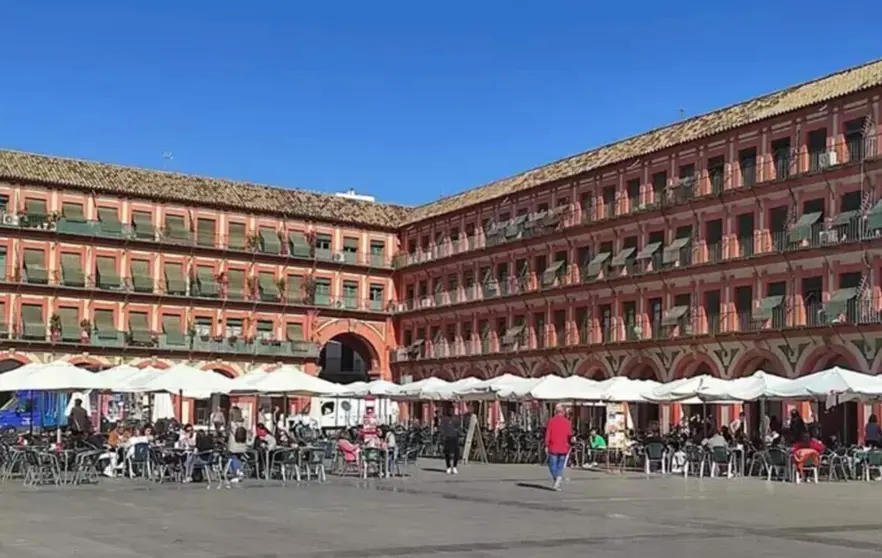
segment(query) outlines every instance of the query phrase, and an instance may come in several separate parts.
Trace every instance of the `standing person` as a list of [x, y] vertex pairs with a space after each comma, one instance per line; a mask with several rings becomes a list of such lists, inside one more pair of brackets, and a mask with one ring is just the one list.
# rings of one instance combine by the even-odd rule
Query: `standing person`
[[553, 490], [560, 490], [563, 472], [565, 468], [570, 449], [570, 440], [573, 434], [571, 424], [565, 413], [564, 405], [557, 404], [555, 408], [555, 416], [548, 421], [545, 434], [545, 445], [548, 458], [548, 465], [553, 481]]
[[88, 411], [82, 406], [83, 402], [80, 398], [74, 400], [74, 405], [68, 416], [68, 424], [76, 446], [92, 431], [92, 423]]
[[458, 473], [457, 467], [459, 459], [459, 451], [460, 425], [452, 405], [446, 408], [445, 415], [439, 419], [439, 430], [441, 435], [446, 466], [446, 473], [449, 475]]
[[221, 433], [224, 428], [226, 420], [222, 409], [218, 405], [212, 413], [210, 419], [211, 423], [214, 427], [216, 433]]
[[[242, 456], [247, 453], [252, 437], [244, 422], [238, 421], [232, 421], [232, 414], [229, 426], [228, 442], [227, 447], [229, 454], [229, 470], [234, 476], [232, 480], [233, 483], [239, 482], [244, 476], [242, 468]], [[240, 420], [242, 415], [239, 415]]]

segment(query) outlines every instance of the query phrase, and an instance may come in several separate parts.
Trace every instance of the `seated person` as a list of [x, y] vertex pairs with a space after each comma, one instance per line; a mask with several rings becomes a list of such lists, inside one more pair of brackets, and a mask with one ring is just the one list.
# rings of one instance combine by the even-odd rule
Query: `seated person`
[[588, 441], [591, 457], [590, 467], [597, 467], [597, 459], [596, 461], [597, 454], [607, 449], [607, 443], [605, 438], [597, 432], [596, 428], [592, 427], [589, 432]]
[[802, 434], [801, 439], [796, 441], [791, 448], [792, 454], [792, 460], [796, 470], [796, 483], [800, 483], [804, 475], [804, 469], [806, 464], [809, 460], [813, 461], [816, 467], [820, 465], [820, 456], [825, 450], [824, 444], [810, 434], [807, 429], [801, 429]]
[[712, 449], [716, 447], [728, 447], [729, 443], [722, 434], [721, 432], [717, 431], [710, 436], [704, 439], [701, 444], [706, 447]]
[[865, 436], [864, 434], [865, 445], [870, 447], [877, 448], [882, 447], [882, 430], [879, 425], [878, 418], [875, 414], [871, 414], [865, 427]]
[[185, 424], [179, 435], [176, 443], [176, 447], [189, 450], [195, 448], [196, 444], [196, 434], [193, 425], [189, 424]]

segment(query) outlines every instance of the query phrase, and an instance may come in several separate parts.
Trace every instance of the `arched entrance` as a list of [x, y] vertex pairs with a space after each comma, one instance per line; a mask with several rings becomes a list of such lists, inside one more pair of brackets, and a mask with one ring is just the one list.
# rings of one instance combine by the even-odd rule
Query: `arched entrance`
[[[13, 359], [0, 360], [0, 374], [2, 374], [16, 369], [23, 366], [23, 362]], [[4, 410], [10, 401], [14, 399], [15, 393], [11, 392], [0, 392], [0, 409]]]
[[363, 337], [353, 332], [347, 332], [336, 335], [326, 342], [320, 353], [318, 363], [320, 367], [319, 377], [335, 383], [347, 384], [359, 381], [368, 381], [374, 363], [378, 362], [376, 352], [371, 344]]

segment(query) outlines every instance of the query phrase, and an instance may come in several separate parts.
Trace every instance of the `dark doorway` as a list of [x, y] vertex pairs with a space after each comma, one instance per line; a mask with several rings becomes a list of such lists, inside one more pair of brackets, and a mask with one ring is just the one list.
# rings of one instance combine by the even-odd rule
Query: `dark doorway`
[[323, 379], [336, 383], [347, 384], [359, 381], [368, 381], [372, 364], [372, 352], [367, 342], [360, 336], [347, 333], [335, 337], [326, 343], [320, 352], [319, 363], [321, 370], [319, 376]]

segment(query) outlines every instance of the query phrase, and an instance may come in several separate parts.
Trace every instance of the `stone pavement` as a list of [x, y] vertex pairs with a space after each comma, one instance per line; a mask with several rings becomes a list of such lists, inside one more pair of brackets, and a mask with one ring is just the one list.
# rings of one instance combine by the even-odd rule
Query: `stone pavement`
[[592, 557], [660, 557], [711, 556], [718, 558], [753, 556], [793, 558], [807, 554], [844, 558], [867, 556], [882, 551], [882, 524], [878, 523], [882, 483], [839, 483], [796, 486], [750, 479], [690, 479], [571, 471], [562, 493], [548, 491], [544, 467], [513, 465], [475, 465], [463, 467], [457, 477], [447, 477], [429, 460], [411, 478], [390, 480], [331, 479], [327, 485], [287, 485], [254, 482], [219, 491], [198, 486], [156, 486], [115, 480], [97, 487], [25, 489], [13, 482], [0, 486], [0, 501], [5, 506], [0, 527], [0, 558], [18, 558], [72, 556], [104, 557], [304, 558], [412, 556], [417, 557], [557, 557], [589, 552]]

